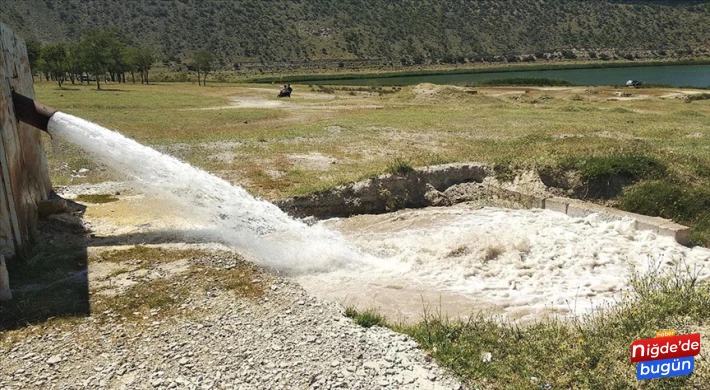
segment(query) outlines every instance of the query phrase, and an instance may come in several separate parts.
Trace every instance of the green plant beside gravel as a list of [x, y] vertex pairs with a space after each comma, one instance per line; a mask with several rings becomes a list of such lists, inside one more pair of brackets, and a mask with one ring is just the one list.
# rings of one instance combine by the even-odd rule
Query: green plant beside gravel
[[[471, 388], [500, 389], [621, 389], [638, 388], [634, 364], [629, 362], [629, 347], [634, 340], [654, 337], [657, 330], [674, 329], [680, 334], [707, 331], [710, 318], [710, 285], [699, 282], [694, 270], [678, 267], [674, 273], [663, 274], [653, 270], [647, 274], [635, 273], [630, 283], [630, 288], [618, 302], [598, 308], [593, 312], [570, 321], [553, 318], [526, 325], [503, 321], [478, 313], [467, 319], [449, 319], [438, 313], [425, 312], [424, 320], [413, 325], [381, 321], [380, 324], [411, 336], [443, 366]], [[698, 389], [710, 382], [710, 367], [707, 353], [701, 353], [696, 359], [695, 373], [686, 377], [656, 379], [642, 384], [644, 389]], [[359, 322], [363, 312], [350, 308], [345, 314]]]

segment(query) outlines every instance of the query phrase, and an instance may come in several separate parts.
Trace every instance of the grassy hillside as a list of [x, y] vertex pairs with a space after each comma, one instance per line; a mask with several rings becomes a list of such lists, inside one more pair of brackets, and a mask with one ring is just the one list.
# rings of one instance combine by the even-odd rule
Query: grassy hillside
[[242, 62], [262, 62], [268, 65], [275, 63], [372, 59], [396, 63], [409, 62], [483, 60], [494, 56], [535, 55], [539, 59], [543, 54], [575, 49], [574, 53], [583, 56], [605, 52], [622, 59], [643, 52], [645, 56], [675, 56], [704, 53], [710, 39], [710, 4], [700, 1], [524, 0], [463, 2], [454, 0], [349, 0], [271, 1], [251, 0], [233, 1], [211, 0], [140, 1], [92, 0], [25, 0], [7, 2], [0, 9], [0, 19], [12, 26], [24, 37], [44, 42], [77, 40], [87, 28], [114, 26], [136, 40], [154, 45], [168, 60], [180, 60], [193, 49], [207, 48], [217, 53], [224, 68]]

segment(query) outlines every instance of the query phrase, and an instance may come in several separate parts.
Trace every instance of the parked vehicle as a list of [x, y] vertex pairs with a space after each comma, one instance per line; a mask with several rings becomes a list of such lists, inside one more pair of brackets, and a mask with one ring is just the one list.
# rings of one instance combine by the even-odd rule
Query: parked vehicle
[[290, 85], [291, 84], [286, 84], [276, 97], [290, 97], [291, 94], [293, 89], [292, 88]]
[[643, 84], [642, 81], [636, 80], [629, 80], [626, 82], [626, 86], [630, 86], [637, 87], [642, 85]]

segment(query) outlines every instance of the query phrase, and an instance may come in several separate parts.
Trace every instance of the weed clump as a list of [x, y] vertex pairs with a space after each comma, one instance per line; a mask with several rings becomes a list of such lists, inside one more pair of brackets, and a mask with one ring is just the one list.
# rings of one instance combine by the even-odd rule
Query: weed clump
[[209, 254], [207, 251], [194, 249], [175, 250], [158, 247], [140, 245], [136, 245], [127, 249], [117, 249], [103, 252], [97, 255], [93, 260], [108, 262], [119, 263], [126, 261], [141, 260], [146, 264], [153, 263], [168, 263], [176, 260], [193, 258], [203, 256]]
[[367, 328], [378, 325], [384, 326], [385, 322], [385, 317], [375, 311], [376, 310], [369, 309], [365, 311], [359, 311], [353, 307], [348, 307], [345, 311], [345, 316], [353, 319], [357, 325]]
[[665, 164], [652, 157], [643, 155], [633, 154], [618, 154], [614, 155], [584, 158], [571, 158], [566, 160], [563, 165], [580, 171], [583, 180], [588, 182], [593, 181], [608, 181], [613, 177], [622, 177], [634, 182], [646, 179], [652, 179], [664, 177], [666, 173], [667, 168]]
[[393, 160], [393, 161], [389, 163], [387, 168], [387, 172], [393, 174], [405, 174], [414, 171], [414, 167], [412, 165], [408, 160], [398, 157]]
[[504, 158], [496, 160], [493, 165], [494, 175], [497, 180], [503, 182], [508, 182], [512, 181], [515, 177], [515, 168], [513, 160], [510, 158]]
[[702, 188], [656, 180], [639, 183], [625, 190], [619, 198], [620, 207], [624, 210], [646, 215], [671, 219], [680, 223], [691, 225], [695, 228], [691, 239], [694, 243], [707, 245], [710, 240], [708, 233], [710, 229], [710, 189]]
[[76, 201], [97, 204], [101, 204], [115, 202], [119, 200], [118, 198], [112, 195], [106, 194], [81, 194], [76, 197]]

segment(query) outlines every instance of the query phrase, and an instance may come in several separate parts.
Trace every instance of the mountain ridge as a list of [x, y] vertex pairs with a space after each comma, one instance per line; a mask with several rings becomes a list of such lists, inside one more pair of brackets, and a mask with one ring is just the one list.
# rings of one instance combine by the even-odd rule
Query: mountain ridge
[[25, 38], [43, 42], [76, 41], [89, 29], [112, 26], [139, 43], [154, 46], [164, 60], [181, 62], [192, 51], [205, 48], [215, 53], [223, 66], [241, 62], [282, 63], [305, 63], [317, 61], [364, 60], [418, 64], [428, 61], [450, 63], [491, 59], [496, 56], [503, 57], [530, 56], [539, 57], [544, 53], [573, 50], [615, 52], [618, 58], [642, 51], [662, 58], [668, 50], [689, 53], [708, 53], [710, 37], [710, 16], [710, 3], [697, 1], [525, 0], [464, 2], [456, 0], [377, 0], [243, 1], [197, 0], [124, 2], [112, 0], [27, 0], [10, 3], [0, 9], [0, 18]]

